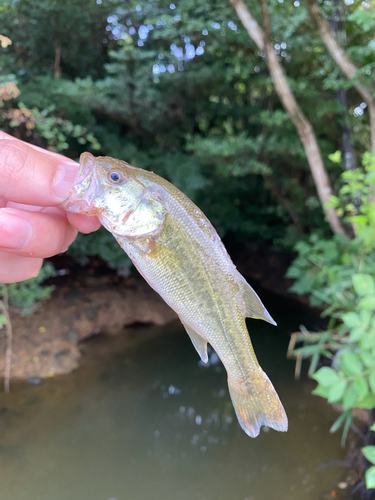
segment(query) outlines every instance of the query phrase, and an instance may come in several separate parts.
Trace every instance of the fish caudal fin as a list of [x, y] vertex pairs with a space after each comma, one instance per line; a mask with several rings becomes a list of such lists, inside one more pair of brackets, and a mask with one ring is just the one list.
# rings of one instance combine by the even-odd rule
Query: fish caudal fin
[[228, 378], [229, 389], [233, 405], [239, 422], [244, 431], [251, 437], [256, 437], [259, 433], [261, 425], [270, 427], [278, 431], [287, 431], [288, 425], [288, 421], [285, 411], [273, 386], [266, 374], [259, 367], [259, 373], [251, 380], [243, 382], [232, 381]]

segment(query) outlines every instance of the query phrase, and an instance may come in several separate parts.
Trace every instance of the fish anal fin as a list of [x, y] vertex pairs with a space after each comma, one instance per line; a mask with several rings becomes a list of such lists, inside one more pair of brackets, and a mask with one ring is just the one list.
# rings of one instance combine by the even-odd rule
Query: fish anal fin
[[190, 338], [196, 350], [200, 356], [202, 361], [205, 363], [209, 362], [208, 361], [207, 346], [207, 341], [200, 335], [194, 330], [188, 326], [184, 323], [182, 323]]
[[252, 287], [242, 278], [243, 297], [245, 305], [245, 317], [248, 317], [256, 319], [261, 319], [272, 324], [272, 325], [276, 325], [276, 323], [271, 316]]

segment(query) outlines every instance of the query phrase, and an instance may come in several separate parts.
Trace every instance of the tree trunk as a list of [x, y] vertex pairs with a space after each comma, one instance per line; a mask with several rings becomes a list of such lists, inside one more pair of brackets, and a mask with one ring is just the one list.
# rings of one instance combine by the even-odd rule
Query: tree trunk
[[255, 20], [242, 0], [229, 0], [248, 33], [257, 45], [260, 50], [266, 53], [267, 64], [278, 95], [284, 107], [289, 114], [292, 121], [295, 126], [304, 148], [320, 201], [330, 226], [333, 232], [346, 235], [345, 230], [339, 218], [335, 209], [326, 207], [332, 192], [330, 181], [324, 165], [319, 146], [312, 127], [300, 108], [290, 88], [283, 68], [274, 52], [271, 40], [271, 27], [268, 9], [267, 0], [261, 0], [266, 36]]
[[[316, 23], [324, 43], [327, 49], [343, 73], [348, 78], [353, 78], [356, 74], [357, 68], [348, 56], [343, 48], [341, 48], [335, 36], [335, 35], [324, 16], [316, 0], [307, 0], [307, 6], [311, 17]], [[371, 137], [371, 150], [375, 153], [375, 100], [370, 90], [360, 83], [353, 85], [367, 104], [369, 113]]]
[[[347, 122], [346, 116], [344, 114], [343, 119], [343, 124], [341, 125], [342, 135], [342, 147], [345, 169], [348, 170], [354, 170], [356, 167], [356, 162], [354, 152], [351, 143], [351, 138], [349, 129], [346, 122]], [[344, 113], [346, 114], [348, 111], [347, 98], [345, 89], [339, 89], [337, 92], [337, 100], [345, 109]]]
[[[347, 93], [344, 88], [341, 88], [336, 91], [337, 100], [343, 109], [342, 118], [343, 121], [341, 125], [342, 139], [342, 149], [345, 168], [347, 170], [354, 170], [356, 167], [356, 162], [354, 153], [351, 142], [351, 136], [348, 124], [348, 113]], [[337, 40], [344, 46], [346, 45], [346, 32], [341, 17], [341, 10], [342, 0], [334, 0], [334, 5], [335, 7], [330, 24]], [[339, 78], [343, 78], [341, 74]]]
[[54, 78], [56, 79], [60, 79], [61, 77], [61, 43], [58, 39], [56, 42], [55, 49], [54, 69]]

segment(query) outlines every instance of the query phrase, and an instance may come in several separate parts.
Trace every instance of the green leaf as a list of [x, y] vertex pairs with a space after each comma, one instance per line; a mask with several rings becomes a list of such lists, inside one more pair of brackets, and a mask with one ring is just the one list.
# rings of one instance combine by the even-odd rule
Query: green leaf
[[307, 243], [304, 241], [300, 241], [295, 245], [295, 249], [300, 255], [304, 255], [305, 256], [310, 254], [311, 252], [311, 246]]
[[367, 335], [363, 336], [360, 340], [360, 344], [361, 350], [365, 351], [369, 351], [373, 349], [375, 349], [375, 335], [371, 334], [373, 335]]
[[347, 376], [350, 376], [358, 374], [362, 371], [362, 368], [361, 363], [357, 354], [352, 351], [345, 351], [340, 357], [340, 363], [344, 371]]
[[329, 387], [327, 386], [318, 385], [312, 392], [313, 395], [315, 395], [328, 399], [329, 389]]
[[[360, 355], [360, 357], [366, 368], [370, 368], [375, 367], [375, 360], [371, 353], [370, 352], [361, 350]], [[375, 390], [373, 391], [374, 393], [375, 391]]]
[[0, 315], [0, 329], [3, 328], [4, 325], [7, 324], [7, 319], [5, 315], [1, 314]]
[[347, 312], [349, 313], [345, 313], [342, 317], [342, 319], [344, 323], [347, 327], [352, 328], [359, 326], [360, 326], [361, 321], [360, 317], [357, 313], [353, 312]]
[[356, 22], [363, 30], [363, 31], [367, 31], [371, 30], [374, 25], [374, 18], [372, 12], [367, 10], [361, 9], [357, 9], [348, 16], [348, 20]]
[[373, 409], [375, 406], [375, 394], [371, 393], [369, 393], [369, 394], [359, 401], [356, 402], [355, 406], [359, 408], [369, 409]]
[[336, 371], [333, 369], [329, 367], [322, 367], [314, 374], [312, 378], [316, 380], [320, 385], [325, 386], [330, 386], [334, 384], [339, 381], [339, 377]]
[[375, 295], [370, 295], [363, 297], [359, 302], [359, 307], [365, 309], [366, 311], [373, 310], [375, 309]]
[[[362, 322], [365, 326], [368, 326], [370, 323], [372, 316], [372, 314], [367, 310], [361, 310], [360, 313], [360, 318]], [[373, 296], [367, 296], [362, 299], [361, 300], [360, 302], [367, 299], [368, 298]], [[375, 296], [374, 297], [375, 299]]]
[[375, 466], [372, 466], [367, 470], [365, 474], [366, 478], [366, 485], [367, 489], [370, 489], [375, 488]]
[[328, 395], [328, 402], [333, 403], [340, 401], [345, 391], [347, 383], [343, 380], [339, 380], [338, 382], [331, 386], [330, 387]]
[[368, 394], [369, 390], [368, 385], [365, 379], [361, 377], [358, 377], [354, 382], [355, 385], [358, 392], [358, 396], [359, 400], [362, 400]]
[[355, 383], [352, 383], [347, 389], [345, 392], [343, 399], [343, 406], [345, 410], [347, 410], [354, 407], [356, 402], [358, 398], [358, 392]]
[[373, 464], [375, 464], [375, 446], [367, 446], [363, 448], [362, 447], [362, 452], [368, 461], [372, 463]]
[[[331, 195], [328, 202], [324, 205], [328, 208], [335, 208], [339, 207], [340, 203], [340, 202], [339, 198], [333, 195]], [[328, 156], [333, 156], [331, 155], [330, 155]]]
[[375, 423], [373, 424], [372, 424], [369, 430], [371, 431], [375, 431]]
[[359, 327], [355, 328], [350, 332], [350, 340], [354, 342], [356, 342], [360, 340], [367, 332], [363, 328]]
[[342, 436], [341, 441], [341, 446], [344, 447], [345, 445], [346, 440], [352, 421], [352, 413], [351, 411], [349, 412], [345, 412], [346, 414], [346, 418], [345, 422]]
[[328, 155], [328, 159], [334, 163], [341, 163], [342, 155], [341, 150], [338, 150], [333, 153]]
[[371, 294], [375, 294], [375, 281], [373, 277], [371, 275], [367, 274], [354, 274], [352, 279], [353, 281], [354, 288], [357, 294], [362, 296]]
[[375, 370], [371, 372], [369, 376], [369, 384], [371, 389], [374, 394], [375, 392]]
[[335, 432], [341, 427], [342, 423], [346, 420], [347, 416], [347, 412], [343, 412], [336, 420], [329, 430], [330, 433], [334, 433]]

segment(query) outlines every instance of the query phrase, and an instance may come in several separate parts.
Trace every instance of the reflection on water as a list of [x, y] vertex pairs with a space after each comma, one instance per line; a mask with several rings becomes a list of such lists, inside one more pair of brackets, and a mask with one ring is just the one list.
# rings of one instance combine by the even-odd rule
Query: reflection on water
[[11, 394], [0, 394], [0, 500], [284, 500], [315, 500], [330, 498], [330, 492], [345, 475], [345, 469], [331, 466], [317, 472], [317, 468], [326, 462], [343, 458], [344, 453], [339, 444], [340, 436], [327, 433], [336, 415], [322, 399], [309, 395], [314, 384], [306, 379], [298, 383], [293, 380], [293, 363], [284, 359], [288, 338], [284, 331], [291, 325], [276, 328], [253, 320], [249, 324], [259, 360], [273, 382], [288, 413], [290, 426], [288, 433], [262, 432], [257, 439], [248, 438], [237, 423], [228, 394], [225, 372], [215, 353], [211, 350], [209, 367], [203, 366], [183, 329], [178, 323], [163, 328], [141, 327], [132, 329], [132, 336], [155, 335], [148, 341], [129, 348], [124, 336], [97, 339], [87, 346], [82, 367], [71, 375], [46, 381], [38, 386], [12, 383]]

